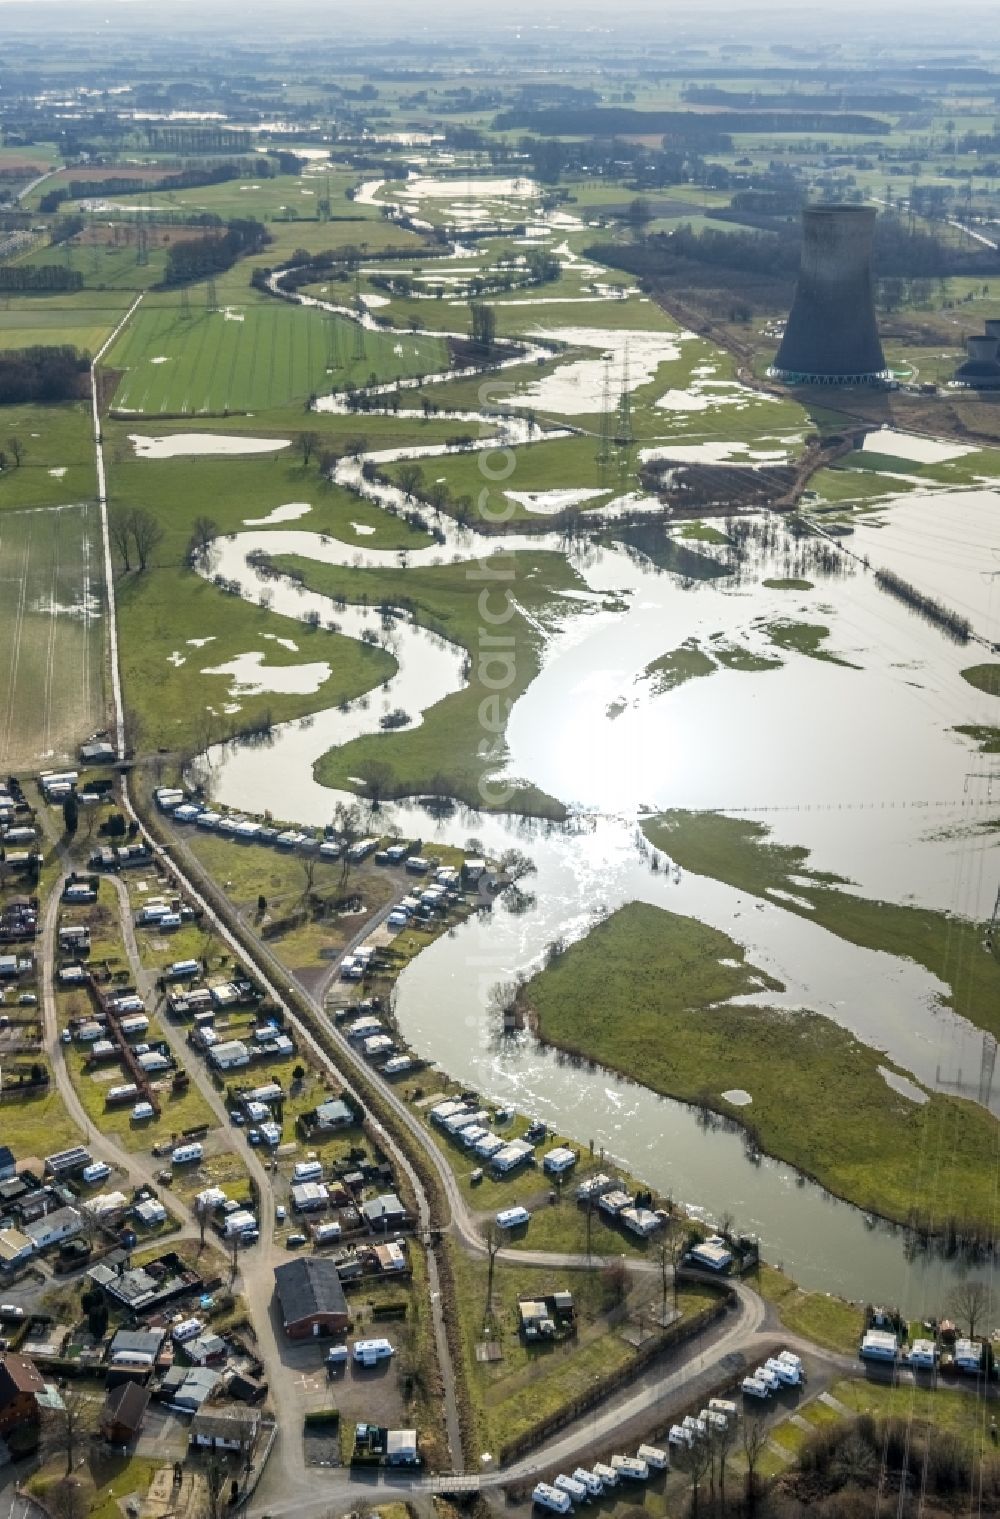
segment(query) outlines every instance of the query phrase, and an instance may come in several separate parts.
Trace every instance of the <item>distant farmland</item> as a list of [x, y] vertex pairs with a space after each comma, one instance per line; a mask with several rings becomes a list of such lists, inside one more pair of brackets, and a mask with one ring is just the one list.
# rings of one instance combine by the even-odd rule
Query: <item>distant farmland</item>
[[365, 385], [374, 373], [380, 381], [438, 372], [448, 367], [447, 347], [443, 339], [398, 332], [365, 332], [363, 356], [355, 353], [355, 324], [348, 320], [276, 300], [257, 299], [230, 310], [208, 310], [197, 305], [204, 293], [193, 291], [187, 315], [179, 302], [140, 308], [105, 359], [108, 369], [123, 371], [112, 406], [141, 414], [261, 410], [307, 399], [309, 395], [343, 387], [347, 381]]
[[71, 758], [77, 744], [104, 720], [104, 625], [101, 602], [103, 585], [99, 521], [96, 507], [75, 506], [4, 514], [0, 521], [0, 768], [3, 772]]

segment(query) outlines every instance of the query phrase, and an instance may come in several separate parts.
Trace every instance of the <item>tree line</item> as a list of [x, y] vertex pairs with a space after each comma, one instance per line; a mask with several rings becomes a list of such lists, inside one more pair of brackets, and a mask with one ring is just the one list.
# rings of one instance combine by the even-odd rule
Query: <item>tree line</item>
[[253, 219], [235, 219], [228, 222], [222, 236], [212, 235], [177, 241], [169, 249], [163, 283], [168, 286], [182, 284], [226, 271], [242, 256], [259, 251], [271, 240], [263, 224]]
[[38, 401], [51, 402], [77, 398], [82, 392], [85, 375], [89, 369], [89, 359], [69, 344], [49, 347], [37, 346], [21, 350], [0, 351], [0, 406]]
[[0, 292], [34, 292], [77, 291], [83, 288], [83, 275], [79, 272], [57, 264], [35, 265], [16, 264], [12, 265], [0, 265]]

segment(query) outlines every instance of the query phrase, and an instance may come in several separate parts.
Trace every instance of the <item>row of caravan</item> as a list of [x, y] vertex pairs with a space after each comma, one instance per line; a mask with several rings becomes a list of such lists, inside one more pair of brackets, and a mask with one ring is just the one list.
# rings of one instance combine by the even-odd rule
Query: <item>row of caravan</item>
[[635, 1456], [613, 1455], [610, 1464], [596, 1462], [592, 1468], [577, 1467], [570, 1476], [560, 1472], [551, 1483], [539, 1482], [533, 1492], [533, 1503], [539, 1507], [560, 1514], [572, 1513], [574, 1504], [587, 1502], [618, 1486], [620, 1481], [646, 1481], [651, 1470], [669, 1470], [669, 1457], [663, 1449], [649, 1445], [641, 1445]]
[[688, 1415], [678, 1424], [674, 1424], [669, 1431], [668, 1444], [677, 1447], [690, 1447], [698, 1440], [707, 1438], [713, 1432], [727, 1429], [738, 1421], [738, 1409], [734, 1402], [725, 1399], [713, 1398], [698, 1416]]
[[798, 1386], [805, 1382], [806, 1374], [801, 1359], [790, 1351], [784, 1350], [776, 1357], [770, 1358], [742, 1381], [741, 1387], [744, 1395], [764, 1400], [785, 1386]]

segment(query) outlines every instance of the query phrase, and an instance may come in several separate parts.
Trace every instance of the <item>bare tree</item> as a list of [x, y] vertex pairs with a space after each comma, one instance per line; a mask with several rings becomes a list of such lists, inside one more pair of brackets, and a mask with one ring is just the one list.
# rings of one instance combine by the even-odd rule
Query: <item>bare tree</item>
[[712, 1441], [719, 1468], [719, 1481], [720, 1507], [723, 1515], [726, 1511], [726, 1494], [725, 1489], [727, 1461], [736, 1439], [737, 1426], [727, 1418], [726, 1424], [715, 1427], [712, 1434]]
[[89, 1501], [81, 1482], [72, 1476], [67, 1476], [50, 1485], [45, 1492], [45, 1505], [52, 1519], [85, 1519], [89, 1506]]
[[41, 1446], [46, 1455], [60, 1455], [65, 1457], [65, 1473], [68, 1478], [74, 1470], [76, 1459], [82, 1445], [96, 1427], [99, 1408], [98, 1403], [78, 1388], [68, 1388], [62, 1395], [62, 1407], [46, 1409], [43, 1422]]
[[714, 1455], [710, 1440], [695, 1439], [691, 1445], [683, 1452], [681, 1463], [691, 1479], [691, 1519], [697, 1519], [699, 1508], [700, 1485], [714, 1460]]
[[193, 521], [191, 536], [189, 542], [189, 557], [199, 559], [204, 557], [214, 541], [219, 535], [219, 528], [215, 520], [206, 515], [200, 515]]
[[488, 1270], [486, 1296], [484, 1312], [484, 1327], [490, 1321], [492, 1314], [493, 1288], [496, 1257], [501, 1247], [501, 1240], [494, 1225], [490, 1224], [487, 1228], [484, 1238], [488, 1254]]
[[204, 1248], [209, 1212], [209, 1208], [206, 1202], [200, 1199], [196, 1202], [195, 1213], [198, 1225], [199, 1241], [199, 1248]]
[[163, 539], [163, 530], [160, 524], [152, 514], [143, 508], [135, 508], [131, 514], [131, 529], [136, 551], [140, 574], [147, 569], [150, 556]]
[[230, 1287], [235, 1281], [238, 1270], [238, 1264], [240, 1245], [240, 1237], [238, 1233], [231, 1238], [229, 1249], [230, 1261], [229, 1283]]
[[121, 559], [123, 572], [128, 573], [131, 567], [132, 535], [130, 521], [130, 512], [116, 506], [108, 515], [108, 529], [111, 543]]
[[358, 778], [362, 781], [365, 795], [368, 798], [372, 812], [378, 811], [383, 800], [392, 794], [392, 790], [395, 780], [395, 774], [391, 766], [382, 760], [370, 759], [362, 762], [357, 767]]
[[509, 882], [513, 884], [527, 877], [537, 873], [537, 867], [532, 859], [520, 849], [515, 847], [507, 850], [501, 855], [498, 864], [498, 872], [506, 877]]
[[969, 1279], [959, 1285], [955, 1290], [951, 1299], [951, 1309], [959, 1320], [968, 1324], [968, 1334], [970, 1339], [974, 1338], [976, 1327], [986, 1315], [990, 1306], [990, 1293], [986, 1284], [979, 1280]]
[[22, 463], [26, 450], [22, 439], [15, 434], [8, 438], [5, 446], [8, 453], [14, 460], [16, 467], [20, 467]]
[[303, 430], [298, 435], [298, 444], [302, 459], [303, 466], [307, 468], [314, 453], [321, 441], [319, 433], [314, 430]]
[[301, 856], [299, 860], [303, 878], [303, 888], [300, 900], [304, 903], [311, 897], [314, 889], [315, 876], [318, 860], [318, 856], [314, 851]]
[[411, 499], [418, 494], [423, 481], [423, 471], [419, 465], [411, 462], [400, 465], [397, 477], [400, 488], [406, 497]]
[[350, 847], [361, 838], [362, 813], [357, 803], [337, 803], [334, 814], [334, 828], [342, 843], [341, 870], [341, 886], [346, 885], [351, 866], [349, 855]]
[[753, 1512], [756, 1502], [756, 1470], [761, 1457], [767, 1446], [768, 1432], [766, 1425], [762, 1419], [745, 1420], [742, 1430], [742, 1441], [746, 1464], [746, 1504], [748, 1512]]

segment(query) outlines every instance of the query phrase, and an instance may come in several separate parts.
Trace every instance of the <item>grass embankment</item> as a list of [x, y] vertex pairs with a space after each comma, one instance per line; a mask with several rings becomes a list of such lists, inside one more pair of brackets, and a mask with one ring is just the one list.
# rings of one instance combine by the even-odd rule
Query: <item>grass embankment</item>
[[994, 727], [986, 725], [958, 725], [952, 730], [970, 739], [976, 746], [979, 753], [984, 754], [993, 754], [1000, 753], [1000, 727]]
[[762, 1263], [752, 1282], [762, 1296], [775, 1307], [785, 1327], [832, 1351], [851, 1354], [857, 1349], [864, 1327], [863, 1309], [840, 1298], [827, 1294], [805, 1291], [776, 1268]]
[[[613, 914], [529, 983], [526, 992], [542, 1038], [558, 1047], [599, 1062], [661, 1093], [726, 1114], [751, 1129], [763, 1151], [788, 1161], [839, 1196], [891, 1219], [928, 1218], [939, 1227], [952, 1216], [973, 1228], [991, 1218], [996, 1125], [990, 1114], [971, 1103], [933, 1093], [920, 1105], [893, 1092], [877, 1069], [885, 1059], [824, 1016], [734, 1005], [730, 999], [781, 987], [746, 962], [744, 949], [724, 934], [692, 919], [635, 902]], [[736, 1107], [721, 1095], [734, 1087], [750, 1091], [753, 1107]], [[948, 1157], [944, 1165], [922, 1163], [940, 1152]]]
[[652, 683], [652, 695], [662, 695], [689, 680], [710, 675], [719, 667], [742, 673], [761, 673], [781, 667], [783, 661], [751, 650], [743, 646], [726, 643], [722, 633], [710, 636], [710, 649], [704, 649], [693, 639], [646, 665], [643, 674]]
[[[365, 736], [323, 755], [314, 768], [318, 781], [331, 787], [354, 789], [352, 777], [365, 772], [361, 767], [373, 761], [388, 767], [391, 776], [385, 794], [404, 796], [428, 791], [449, 794], [475, 807], [562, 819], [565, 814], [562, 804], [518, 779], [496, 781], [508, 757], [503, 735], [510, 706], [539, 673], [544, 637], [535, 622], [552, 618], [564, 591], [582, 586], [578, 576], [561, 555], [546, 553], [519, 553], [516, 557], [496, 556], [478, 563], [473, 573], [468, 565], [415, 566], [403, 571], [342, 569], [284, 555], [275, 559], [278, 568], [301, 574], [307, 587], [332, 597], [376, 605], [385, 600], [409, 609], [417, 622], [467, 649], [470, 660], [469, 684], [427, 710], [422, 725], [394, 733]], [[497, 627], [485, 624], [480, 598], [488, 589], [488, 608], [494, 617], [516, 608], [499, 630], [513, 641], [500, 657], [481, 639], [497, 637]], [[497, 680], [510, 681], [498, 691]]]
[[[418, 496], [426, 495], [426, 486], [442, 477], [447, 484], [451, 499], [442, 509], [454, 514], [457, 502], [464, 501], [469, 520], [483, 531], [503, 531], [511, 521], [529, 521], [544, 530], [548, 524], [545, 512], [533, 511], [507, 493], [562, 491], [569, 489], [600, 492], [579, 503], [580, 511], [599, 510], [618, 489], [609, 489], [606, 473], [597, 462], [594, 438], [583, 435], [548, 440], [539, 429], [530, 440], [511, 451], [512, 468], [508, 476], [504, 471], [504, 452], [498, 451], [462, 453], [428, 460], [423, 466], [424, 488], [417, 491]], [[467, 431], [479, 439], [478, 425], [455, 423], [455, 433]], [[387, 472], [396, 480], [406, 464], [391, 465]], [[498, 481], [494, 472], [503, 473]]]
[[764, 630], [773, 645], [784, 650], [793, 650], [808, 657], [853, 669], [861, 668], [842, 657], [831, 653], [822, 646], [831, 631], [826, 626], [781, 619], [765, 625]]
[[964, 679], [978, 690], [990, 695], [1000, 697], [1000, 664], [994, 663], [984, 663], [979, 665], [966, 668], [961, 673]]
[[714, 661], [698, 647], [695, 641], [689, 641], [682, 646], [659, 657], [646, 665], [643, 674], [651, 683], [653, 694], [660, 695], [690, 680], [710, 675], [716, 668]]
[[989, 1032], [1000, 1035], [1000, 945], [994, 944], [993, 953], [985, 953], [981, 925], [931, 909], [870, 899], [839, 889], [849, 884], [842, 877], [810, 868], [807, 849], [768, 842], [768, 830], [765, 824], [715, 813], [671, 811], [645, 821], [642, 828], [650, 842], [683, 868], [766, 898], [773, 890], [791, 894], [780, 899], [780, 908], [807, 918], [851, 943], [915, 960], [951, 988], [947, 1000], [955, 1011]]

